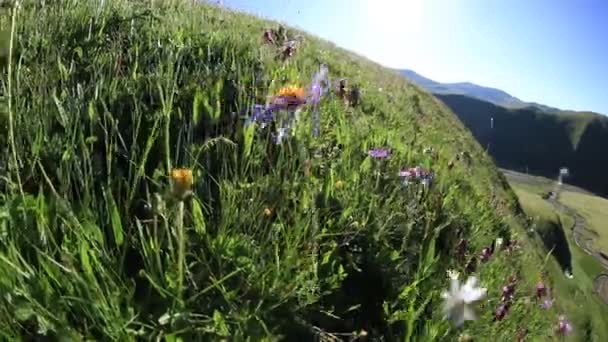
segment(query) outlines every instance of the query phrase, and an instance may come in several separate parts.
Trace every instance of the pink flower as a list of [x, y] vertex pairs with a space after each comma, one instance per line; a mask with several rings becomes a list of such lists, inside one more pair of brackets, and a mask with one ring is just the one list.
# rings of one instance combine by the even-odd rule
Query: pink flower
[[495, 320], [497, 321], [501, 321], [505, 317], [508, 312], [509, 306], [507, 303], [501, 303], [497, 308], [495, 311]]
[[572, 326], [570, 322], [566, 320], [565, 316], [564, 315], [560, 315], [559, 317], [557, 330], [559, 334], [563, 335], [564, 336], [569, 334], [572, 330]]
[[492, 255], [493, 254], [490, 248], [488, 247], [487, 247], [483, 249], [480, 255], [480, 260], [483, 262], [485, 262], [489, 260], [489, 259]]
[[536, 295], [538, 299], [546, 295], [547, 290], [543, 282], [539, 281], [536, 285]]
[[510, 284], [502, 287], [502, 296], [501, 301], [504, 302], [510, 301], [513, 299], [514, 295], [515, 288], [515, 284]]

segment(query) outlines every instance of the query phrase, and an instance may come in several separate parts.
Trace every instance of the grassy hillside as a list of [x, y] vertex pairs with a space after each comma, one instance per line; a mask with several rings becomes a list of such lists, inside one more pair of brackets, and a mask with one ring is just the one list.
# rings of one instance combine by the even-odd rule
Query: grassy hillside
[[[529, 182], [519, 182], [513, 178], [509, 179], [527, 215], [533, 220], [537, 238], [536, 249], [540, 253], [552, 251], [553, 257], [546, 260], [546, 269], [553, 280], [553, 288], [557, 290], [556, 298], [560, 300], [555, 304], [561, 310], [569, 313], [569, 315], [579, 328], [572, 337], [582, 341], [603, 341], [608, 339], [608, 328], [605, 323], [605, 318], [608, 314], [608, 309], [598, 296], [594, 294], [593, 281], [598, 274], [606, 272], [602, 266], [593, 258], [577, 247], [572, 236], [571, 229], [574, 223], [573, 218], [558, 212], [546, 201], [542, 199], [541, 195], [553, 189], [553, 185], [547, 186], [535, 181]], [[566, 262], [572, 269], [574, 276], [572, 280], [563, 275], [564, 258], [569, 258]], [[571, 192], [563, 192], [560, 196], [560, 200], [565, 197], [584, 195]]]
[[[437, 95], [440, 99], [454, 111], [475, 137], [489, 152], [501, 167], [526, 172], [551, 178], [557, 177], [559, 168], [565, 166], [569, 168], [571, 175], [567, 182], [600, 195], [608, 196], [608, 180], [605, 176], [608, 169], [608, 154], [603, 152], [604, 146], [608, 146], [608, 118], [597, 114], [564, 112], [558, 115], [548, 114], [533, 110], [519, 109], [508, 109], [486, 102], [459, 95]], [[491, 128], [490, 118], [494, 118], [494, 129]]]
[[594, 247], [608, 256], [608, 200], [601, 198], [584, 194], [569, 192], [565, 192], [561, 197], [561, 201], [565, 204], [579, 212], [583, 216], [585, 217], [591, 231], [594, 231], [597, 235], [594, 241]]
[[[510, 340], [525, 335], [535, 341], [555, 336], [558, 310], [544, 311], [530, 301], [542, 264], [522, 235], [518, 203], [501, 173], [457, 118], [438, 100], [406, 82], [400, 75], [304, 33], [292, 57], [278, 58], [280, 47], [263, 43], [262, 32], [278, 24], [190, 1], [23, 1], [21, 8], [4, 8], [0, 24], [9, 37], [1, 82], [3, 98], [0, 165], [8, 170], [0, 181], [0, 337], [7, 340], [213, 340], [385, 340], [452, 340], [465, 333], [479, 340]], [[247, 124], [252, 104], [262, 104], [284, 86], [308, 87], [323, 62], [328, 67], [330, 79], [348, 78], [349, 87], [360, 87], [360, 103], [345, 104], [334, 92], [320, 102], [320, 136], [312, 136], [312, 106], [302, 104], [299, 120], [282, 143], [276, 143], [276, 130], [286, 120], [280, 111], [269, 125]], [[488, 292], [478, 319], [458, 328], [443, 319], [441, 293], [448, 287], [447, 269], [476, 275]], [[398, 170], [418, 165], [433, 170], [435, 177], [431, 186], [402, 185]], [[492, 320], [508, 276], [517, 287], [509, 314], [501, 321]], [[497, 251], [487, 262], [476, 262], [480, 252], [497, 238], [520, 241]], [[390, 158], [374, 158], [367, 152], [373, 148], [390, 148]], [[287, 30], [288, 39], [299, 33]]]

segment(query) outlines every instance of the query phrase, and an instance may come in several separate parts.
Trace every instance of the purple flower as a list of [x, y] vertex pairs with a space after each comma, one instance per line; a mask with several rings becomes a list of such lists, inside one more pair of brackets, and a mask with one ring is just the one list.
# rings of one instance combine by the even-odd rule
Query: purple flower
[[492, 255], [493, 254], [490, 248], [487, 247], [483, 249], [480, 255], [480, 260], [483, 262], [485, 262], [489, 260], [489, 259]]
[[564, 336], [569, 334], [572, 330], [572, 326], [570, 322], [566, 320], [565, 316], [564, 315], [560, 315], [559, 317], [557, 330], [559, 334], [564, 335]]
[[512, 300], [514, 296], [515, 286], [514, 284], [510, 284], [502, 287], [502, 294], [501, 301], [506, 302], [506, 301], [510, 301]]
[[273, 97], [271, 105], [274, 105], [274, 109], [287, 109], [296, 108], [306, 103], [306, 99], [293, 96], [280, 95]]
[[509, 306], [509, 305], [505, 303], [501, 303], [497, 308], [495, 311], [495, 320], [500, 321], [505, 317], [508, 312]]
[[328, 77], [328, 67], [324, 64], [320, 66], [320, 70], [313, 77], [310, 88], [308, 102], [312, 104], [312, 133], [313, 137], [318, 137], [320, 134], [320, 121], [319, 104], [322, 96], [329, 90], [330, 84]]
[[547, 290], [543, 282], [539, 281], [536, 285], [536, 295], [539, 299], [545, 295]]
[[276, 110], [275, 106], [271, 105], [265, 106], [256, 104], [248, 111], [252, 114], [247, 119], [246, 125], [256, 122], [260, 123], [260, 124], [263, 129], [268, 124], [274, 120], [274, 111]]
[[389, 150], [384, 148], [374, 148], [376, 149], [371, 149], [368, 151], [368, 155], [372, 157], [381, 159], [388, 158], [390, 155], [391, 154]]
[[319, 71], [313, 76], [310, 88], [309, 99], [310, 103], [314, 105], [318, 105], [322, 96], [329, 90], [330, 84], [328, 77], [328, 67], [324, 64], [320, 66]]
[[554, 299], [546, 298], [541, 305], [541, 309], [542, 308], [546, 310], [547, 310], [552, 307], [554, 301], [552, 300]]
[[408, 170], [402, 170], [399, 172], [399, 176], [402, 177], [408, 178], [412, 176], [412, 172], [411, 172]]

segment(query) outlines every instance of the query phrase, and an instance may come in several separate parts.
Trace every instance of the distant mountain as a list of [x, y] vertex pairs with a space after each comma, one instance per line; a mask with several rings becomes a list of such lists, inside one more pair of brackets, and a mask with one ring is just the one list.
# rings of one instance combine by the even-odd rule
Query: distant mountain
[[528, 108], [507, 108], [485, 101], [462, 95], [446, 94], [436, 94], [434, 95], [450, 108], [473, 134], [476, 139], [489, 153], [500, 167], [550, 178], [556, 178], [560, 167], [567, 166], [571, 172], [566, 182], [602, 196], [608, 196], [608, 155], [604, 152], [608, 143], [608, 117], [596, 113], [563, 111], [558, 115]]
[[446, 83], [441, 83], [427, 78], [409, 69], [397, 70], [412, 82], [426, 90], [434, 94], [445, 95], [461, 95], [489, 102], [493, 104], [509, 108], [526, 109], [536, 110], [544, 112], [562, 112], [559, 109], [533, 102], [525, 102], [499, 89], [481, 86], [470, 82]]

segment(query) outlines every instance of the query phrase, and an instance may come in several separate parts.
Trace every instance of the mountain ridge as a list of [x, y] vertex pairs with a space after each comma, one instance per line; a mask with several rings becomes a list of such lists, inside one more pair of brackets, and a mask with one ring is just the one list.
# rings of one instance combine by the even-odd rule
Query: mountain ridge
[[434, 94], [449, 95], [447, 94], [458, 95], [463, 95], [492, 103], [503, 107], [519, 109], [524, 109], [528, 108], [545, 112], [554, 113], [559, 113], [567, 111], [561, 109], [542, 104], [535, 102], [530, 102], [524, 101], [498, 88], [483, 86], [468, 81], [462, 82], [457, 82], [443, 83], [428, 78], [410, 69], [399, 69], [398, 72], [417, 85]]

